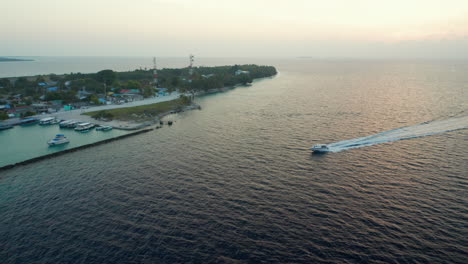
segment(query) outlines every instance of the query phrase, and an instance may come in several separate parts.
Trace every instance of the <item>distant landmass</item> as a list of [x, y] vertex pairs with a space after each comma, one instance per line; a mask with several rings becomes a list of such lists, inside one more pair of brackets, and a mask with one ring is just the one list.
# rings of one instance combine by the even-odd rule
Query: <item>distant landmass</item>
[[14, 58], [0, 57], [0, 62], [6, 62], [21, 61], [34, 61], [31, 59], [20, 59]]

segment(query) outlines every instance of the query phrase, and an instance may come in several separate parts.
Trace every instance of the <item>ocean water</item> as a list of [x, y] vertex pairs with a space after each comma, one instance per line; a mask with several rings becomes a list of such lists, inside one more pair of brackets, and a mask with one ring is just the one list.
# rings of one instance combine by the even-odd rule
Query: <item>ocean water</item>
[[[468, 61], [388, 61], [277, 59], [244, 59], [246, 63], [273, 64], [281, 72], [278, 76], [257, 81], [253, 85], [196, 98], [202, 109], [165, 117], [176, 122], [173, 126], [5, 171], [0, 173], [0, 263], [465, 263], [468, 258], [468, 131], [465, 127], [468, 107]], [[340, 151], [319, 155], [310, 153], [309, 148], [318, 143], [335, 143]], [[214, 65], [241, 63], [243, 59], [214, 59], [205, 63]], [[358, 147], [339, 143], [351, 141], [362, 144]]]

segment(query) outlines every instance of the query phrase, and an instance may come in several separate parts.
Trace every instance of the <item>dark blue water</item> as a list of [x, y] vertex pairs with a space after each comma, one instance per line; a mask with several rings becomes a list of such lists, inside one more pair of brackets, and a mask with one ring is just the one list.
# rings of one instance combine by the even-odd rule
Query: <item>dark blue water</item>
[[[277, 77], [256, 82], [253, 86], [197, 98], [202, 110], [167, 117], [175, 121], [174, 126], [2, 172], [0, 178], [0, 263], [367, 263], [465, 263], [468, 258], [468, 130], [460, 129], [445, 133], [440, 125], [457, 126], [451, 118], [466, 116], [468, 107], [468, 62], [418, 62], [272, 60], [264, 64], [274, 64], [281, 73]], [[368, 136], [403, 127], [408, 127], [434, 120], [446, 120], [431, 129], [440, 133], [339, 151], [322, 155], [312, 155], [308, 149], [312, 144], [337, 142]], [[404, 134], [421, 133], [417, 128]]]

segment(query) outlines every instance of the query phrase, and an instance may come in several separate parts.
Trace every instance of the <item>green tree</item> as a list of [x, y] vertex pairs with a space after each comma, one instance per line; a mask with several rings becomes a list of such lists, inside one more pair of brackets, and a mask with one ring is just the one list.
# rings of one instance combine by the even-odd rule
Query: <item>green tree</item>
[[95, 96], [94, 94], [90, 96], [90, 102], [92, 102], [92, 103], [97, 105], [101, 104], [101, 103], [96, 95]]
[[36, 115], [36, 113], [31, 111], [26, 111], [28, 112], [24, 113], [23, 117], [27, 117], [31, 116]]
[[253, 80], [251, 76], [249, 75], [251, 74], [240, 74], [237, 79], [241, 84], [245, 85], [249, 83], [252, 83]]
[[151, 97], [155, 95], [155, 91], [154, 88], [150, 87], [144, 87], [142, 93], [143, 91], [143, 96], [146, 98]]
[[18, 78], [15, 82], [15, 87], [18, 88], [26, 88], [32, 86], [32, 83], [28, 81], [28, 79], [24, 77], [22, 77]]
[[182, 96], [181, 94], [179, 98], [181, 99], [182, 103], [183, 104], [187, 105], [190, 104], [192, 100], [191, 101], [191, 97], [183, 95]]
[[99, 71], [96, 75], [96, 80], [105, 84], [110, 85], [115, 81], [117, 77], [116, 73], [112, 70], [108, 69], [109, 70], [105, 70]]
[[50, 74], [49, 77], [50, 80], [55, 81], [60, 81], [61, 79], [62, 78], [55, 74]]
[[7, 113], [3, 111], [0, 111], [0, 120], [5, 120], [9, 118]]
[[143, 86], [142, 85], [139, 81], [131, 80], [127, 82], [126, 81], [125, 88], [128, 89], [139, 89]]
[[39, 75], [36, 79], [36, 83], [46, 82], [45, 81], [45, 80], [43, 76]]
[[179, 85], [179, 77], [177, 76], [173, 76], [171, 79], [171, 85], [174, 87], [178, 87]]

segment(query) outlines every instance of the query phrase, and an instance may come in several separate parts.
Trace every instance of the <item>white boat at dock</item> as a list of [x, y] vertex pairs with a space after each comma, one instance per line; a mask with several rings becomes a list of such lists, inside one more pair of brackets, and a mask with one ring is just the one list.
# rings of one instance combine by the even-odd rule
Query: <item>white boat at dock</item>
[[81, 122], [73, 120], [72, 121], [68, 123], [65, 127], [68, 128], [75, 128], [80, 122], [81, 124]]
[[75, 122], [72, 120], [67, 120], [60, 122], [59, 125], [61, 128], [65, 128], [69, 126], [68, 125], [72, 122]]
[[66, 135], [61, 134], [57, 134], [55, 138], [47, 142], [48, 145], [51, 146], [59, 145], [69, 143], [69, 139], [64, 136]]
[[80, 123], [76, 125], [75, 130], [76, 131], [89, 131], [89, 129], [93, 128], [95, 125], [91, 123]]
[[62, 120], [56, 118], [49, 123], [51, 124], [57, 124], [61, 122]]
[[54, 117], [45, 117], [47, 118], [43, 118], [39, 120], [39, 125], [48, 125], [53, 124], [53, 122], [57, 119]]
[[98, 131], [108, 131], [113, 129], [113, 127], [111, 126], [105, 126], [99, 125], [101, 126], [97, 126], [96, 129]]

